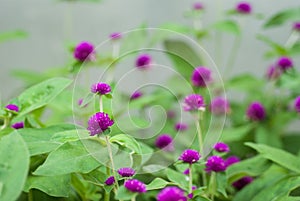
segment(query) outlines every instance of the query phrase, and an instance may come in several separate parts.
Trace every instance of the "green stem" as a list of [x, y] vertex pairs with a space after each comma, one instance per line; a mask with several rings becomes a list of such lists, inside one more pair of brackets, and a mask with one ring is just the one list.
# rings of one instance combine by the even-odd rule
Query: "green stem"
[[106, 144], [107, 142], [107, 147], [110, 159], [111, 167], [111, 168], [113, 172], [113, 173], [114, 178], [115, 176], [117, 191], [119, 187], [118, 185], [116, 171], [115, 173], [115, 168], [113, 158], [112, 151], [108, 136], [105, 136]]
[[214, 201], [214, 194], [215, 196], [217, 186], [216, 185], [216, 174], [215, 172], [211, 172], [211, 175], [209, 185], [209, 193], [211, 197], [211, 200]]
[[229, 76], [234, 66], [238, 51], [238, 50], [240, 46], [241, 41], [241, 37], [240, 36], [236, 36], [234, 40], [234, 43], [231, 51], [229, 57], [225, 70], [225, 74], [228, 76]]
[[28, 201], [33, 201], [33, 197], [32, 190], [29, 190], [28, 195]]
[[4, 124], [2, 125], [0, 130], [2, 130], [6, 128], [10, 123], [10, 117], [5, 117], [4, 120]]
[[104, 197], [104, 201], [110, 201], [110, 193], [108, 192], [106, 192]]
[[189, 194], [192, 193], [192, 181], [193, 180], [192, 173], [192, 164], [189, 164]]
[[131, 201], [136, 201], [136, 195], [134, 195], [131, 199]]
[[197, 133], [199, 144], [199, 150], [200, 154], [202, 154], [203, 148], [203, 139], [200, 123], [200, 115], [198, 114], [196, 115], [195, 116], [195, 123], [197, 131]]
[[103, 102], [102, 95], [100, 95], [99, 100], [99, 104], [100, 112], [103, 112]]

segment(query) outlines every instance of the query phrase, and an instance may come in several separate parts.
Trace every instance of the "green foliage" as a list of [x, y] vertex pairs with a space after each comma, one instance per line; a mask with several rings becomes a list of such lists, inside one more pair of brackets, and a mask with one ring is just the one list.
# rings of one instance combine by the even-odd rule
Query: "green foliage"
[[16, 31], [4, 32], [0, 33], [0, 43], [2, 43], [10, 40], [17, 39], [23, 39], [27, 37], [28, 36], [27, 32], [20, 30], [14, 30]]
[[232, 20], [223, 20], [225, 21], [220, 21], [214, 24], [213, 27], [215, 29], [219, 31], [229, 33], [235, 35], [240, 35], [241, 33], [240, 27], [239, 27], [238, 23]]
[[279, 12], [272, 16], [268, 19], [267, 20], [264, 25], [264, 28], [269, 28], [278, 26], [283, 24], [289, 21], [299, 20], [300, 16], [300, 7], [296, 7], [296, 8], [287, 9]]

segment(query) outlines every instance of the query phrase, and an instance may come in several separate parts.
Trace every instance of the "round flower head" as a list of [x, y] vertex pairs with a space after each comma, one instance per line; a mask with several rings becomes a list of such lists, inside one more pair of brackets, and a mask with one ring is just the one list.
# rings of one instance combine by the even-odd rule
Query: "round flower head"
[[126, 181], [125, 180], [124, 187], [127, 189], [132, 192], [143, 193], [147, 191], [146, 189], [146, 185], [142, 182], [136, 179], [131, 179]]
[[182, 174], [189, 175], [190, 173], [190, 169], [188, 168], [182, 172], [184, 173]]
[[244, 176], [246, 177], [243, 177], [240, 179], [234, 182], [232, 185], [233, 186], [237, 189], [240, 190], [246, 186], [246, 185], [250, 184], [253, 180], [253, 178], [248, 176]]
[[15, 123], [14, 123], [11, 127], [15, 129], [19, 129], [24, 128], [24, 122], [17, 122]]
[[152, 60], [151, 56], [148, 54], [141, 54], [137, 57], [136, 62], [136, 67], [140, 69], [146, 69], [150, 67]]
[[300, 22], [295, 22], [293, 25], [293, 30], [298, 31], [300, 31]]
[[229, 146], [227, 144], [220, 142], [219, 142], [215, 144], [213, 148], [218, 152], [222, 152], [220, 153], [225, 152], [229, 152], [230, 150]]
[[107, 178], [105, 182], [105, 184], [109, 186], [114, 184], [115, 182], [115, 178], [112, 176], [111, 176]]
[[181, 155], [180, 154], [179, 160], [181, 160], [185, 163], [190, 163], [188, 164], [196, 163], [200, 158], [201, 157], [199, 153], [198, 152], [198, 151], [190, 149], [186, 149], [188, 150], [184, 150]]
[[251, 7], [250, 3], [246, 2], [241, 2], [237, 4], [236, 7], [236, 11], [239, 13], [243, 14], [247, 14], [251, 13], [252, 8]]
[[265, 117], [265, 109], [261, 103], [257, 102], [254, 102], [249, 105], [246, 113], [248, 118], [253, 121], [262, 121]]
[[199, 87], [205, 87], [212, 81], [211, 70], [205, 67], [199, 66], [194, 70], [192, 74], [191, 79], [193, 85]]
[[122, 38], [122, 34], [118, 32], [113, 32], [115, 33], [111, 33], [109, 37], [110, 37], [111, 40], [117, 40]]
[[143, 93], [139, 91], [136, 91], [131, 95], [130, 100], [134, 100], [140, 98], [143, 94]]
[[210, 109], [213, 114], [218, 115], [228, 114], [230, 112], [230, 108], [229, 103], [225, 98], [219, 97], [217, 97], [213, 99], [210, 105]]
[[203, 10], [204, 7], [202, 3], [200, 2], [195, 2], [193, 5], [193, 9], [196, 10]]
[[236, 156], [229, 156], [225, 161], [227, 167], [233, 164], [240, 162], [240, 159]]
[[300, 113], [300, 96], [299, 96], [295, 99], [294, 103], [294, 107], [297, 112]]
[[88, 128], [87, 128], [89, 131], [91, 136], [92, 136], [103, 133], [104, 132], [111, 126], [115, 123], [114, 122], [112, 119], [110, 119], [109, 115], [103, 112], [98, 112], [90, 117], [88, 121]]
[[293, 62], [291, 58], [287, 57], [282, 57], [277, 60], [277, 65], [283, 72], [293, 67]]
[[75, 47], [74, 54], [74, 58], [78, 60], [79, 61], [83, 62], [83, 61], [87, 60], [89, 61], [94, 60], [95, 54], [94, 46], [91, 43], [87, 42], [81, 42]]
[[91, 86], [91, 91], [92, 93], [96, 93], [100, 95], [104, 95], [109, 93], [111, 92], [111, 88], [110, 85], [109, 85], [105, 83], [99, 82], [100, 83], [96, 83]]
[[204, 110], [205, 108], [204, 100], [202, 96], [197, 94], [192, 94], [187, 96], [186, 96], [184, 100], [183, 109], [186, 111], [193, 111]]
[[125, 167], [118, 169], [118, 174], [123, 177], [131, 177], [135, 174], [135, 170], [129, 167]]
[[207, 160], [206, 165], [206, 169], [204, 169], [208, 172], [214, 171], [215, 172], [220, 172], [225, 171], [227, 167], [225, 161], [219, 156], [210, 156]]
[[158, 193], [157, 197], [157, 201], [187, 201], [187, 197], [185, 195], [183, 190], [177, 187], [166, 187]]
[[188, 125], [184, 123], [176, 123], [174, 128], [175, 128], [176, 131], [186, 131], [188, 129]]
[[161, 134], [163, 135], [158, 136], [155, 142], [156, 147], [160, 148], [158, 149], [163, 149], [168, 151], [172, 151], [174, 150], [173, 143], [172, 144], [173, 140], [173, 139], [170, 135], [166, 134]]
[[276, 79], [282, 74], [281, 69], [276, 66], [272, 65], [267, 69], [266, 75], [267, 79], [271, 80], [275, 80]]
[[15, 112], [19, 112], [19, 107], [17, 105], [13, 104], [8, 104], [5, 108], [10, 111]]

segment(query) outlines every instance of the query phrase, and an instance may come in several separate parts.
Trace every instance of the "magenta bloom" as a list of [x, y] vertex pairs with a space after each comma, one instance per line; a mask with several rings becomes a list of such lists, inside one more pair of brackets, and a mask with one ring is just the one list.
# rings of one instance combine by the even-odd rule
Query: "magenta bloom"
[[5, 108], [10, 111], [15, 112], [19, 112], [19, 107], [17, 105], [13, 104], [8, 104]]
[[123, 177], [131, 177], [135, 174], [135, 170], [129, 167], [125, 167], [118, 169], [118, 174]]
[[196, 10], [202, 10], [204, 7], [202, 3], [200, 2], [195, 2], [193, 5], [193, 9]]
[[111, 126], [115, 123], [114, 122], [112, 119], [110, 119], [109, 115], [103, 112], [98, 112], [90, 117], [88, 121], [88, 128], [87, 128], [89, 131], [91, 136], [92, 136], [103, 133], [104, 132]]
[[227, 167], [233, 164], [240, 162], [240, 159], [236, 156], [229, 156], [225, 161]]
[[293, 30], [298, 31], [300, 31], [300, 22], [295, 22], [293, 25]]
[[214, 171], [215, 172], [220, 172], [225, 171], [227, 167], [225, 161], [219, 156], [210, 156], [207, 160], [206, 165], [206, 169], [204, 169], [208, 172]]
[[186, 96], [184, 100], [183, 109], [186, 111], [193, 111], [204, 110], [205, 108], [204, 100], [202, 96], [197, 94], [192, 94], [187, 96]]
[[19, 129], [24, 128], [24, 122], [17, 122], [15, 123], [14, 123], [11, 127], [15, 129]]
[[243, 177], [240, 179], [234, 182], [232, 185], [233, 186], [237, 189], [240, 190], [246, 186], [246, 185], [250, 184], [253, 180], [253, 178], [248, 176], [244, 176], [246, 177]]
[[236, 10], [238, 13], [245, 14], [250, 14], [252, 9], [250, 3], [246, 2], [241, 2], [236, 5]]
[[166, 187], [158, 193], [157, 197], [157, 201], [187, 201], [187, 197], [185, 195], [183, 190], [177, 187]]
[[287, 57], [282, 57], [277, 60], [277, 65], [283, 72], [293, 67], [293, 62], [291, 58]]
[[111, 92], [111, 88], [110, 85], [109, 85], [105, 83], [99, 82], [100, 83], [96, 83], [91, 86], [91, 91], [92, 93], [96, 93], [100, 95], [104, 95], [109, 93]]
[[300, 113], [300, 96], [299, 96], [295, 99], [294, 103], [294, 107], [297, 112]]
[[75, 47], [74, 54], [74, 58], [82, 62], [86, 60], [89, 61], [94, 60], [95, 54], [94, 46], [90, 43], [85, 41], [80, 43]]
[[140, 98], [143, 94], [143, 93], [139, 91], [135, 91], [131, 96], [130, 99], [133, 100]]
[[115, 178], [112, 176], [111, 176], [107, 178], [105, 182], [105, 184], [109, 186], [114, 184], [115, 182]]
[[230, 150], [229, 146], [227, 144], [220, 142], [219, 142], [215, 144], [213, 148], [218, 152], [222, 152], [220, 153], [225, 152], [229, 152]]
[[167, 134], [163, 134], [159, 136], [158, 136], [155, 142], [156, 147], [160, 148], [158, 149], [163, 149], [169, 151], [173, 151], [174, 149], [173, 144], [173, 140], [172, 136], [171, 136]]
[[190, 171], [190, 169], [188, 168], [185, 170], [184, 170], [183, 174], [188, 175], [189, 175]]
[[192, 74], [191, 79], [193, 85], [199, 87], [205, 87], [212, 81], [211, 70], [205, 67], [199, 66], [194, 70]]
[[210, 105], [210, 109], [213, 114], [215, 115], [219, 115], [228, 114], [230, 111], [230, 107], [229, 103], [225, 98], [221, 97], [217, 97], [213, 99]]
[[185, 163], [190, 163], [188, 164], [196, 163], [200, 158], [201, 157], [198, 151], [190, 149], [186, 149], [188, 150], [184, 150], [181, 155], [180, 154], [179, 160], [181, 160]]
[[281, 68], [279, 68], [276, 66], [272, 65], [267, 69], [266, 76], [269, 80], [273, 80], [274, 78], [274, 80], [278, 78], [282, 73], [280, 69]]
[[140, 69], [148, 69], [150, 66], [152, 62], [152, 59], [150, 55], [148, 54], [141, 54], [137, 57], [136, 62], [136, 67]]
[[111, 40], [117, 40], [122, 38], [122, 34], [118, 32], [113, 32], [115, 33], [111, 33], [109, 37], [110, 37]]
[[142, 182], [136, 179], [132, 179], [125, 181], [124, 186], [127, 189], [132, 192], [143, 193], [144, 193], [148, 190], [146, 190], [146, 185]]
[[247, 111], [246, 113], [248, 118], [253, 121], [262, 121], [265, 117], [266, 116], [265, 113], [265, 109], [261, 103], [257, 102], [252, 102], [248, 107]]
[[188, 129], [188, 125], [184, 123], [179, 123], [181, 122], [177, 123], [176, 123], [174, 128], [175, 128], [176, 131], [186, 131]]

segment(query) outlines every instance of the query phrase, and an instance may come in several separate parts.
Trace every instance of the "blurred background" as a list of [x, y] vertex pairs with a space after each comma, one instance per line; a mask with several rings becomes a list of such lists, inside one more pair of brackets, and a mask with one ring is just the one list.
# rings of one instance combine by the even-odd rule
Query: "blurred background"
[[[28, 35], [26, 38], [18, 40], [10, 40], [0, 44], [0, 67], [1, 71], [0, 76], [1, 83], [0, 88], [0, 93], [2, 101], [7, 101], [21, 91], [22, 87], [22, 82], [14, 78], [11, 73], [13, 69], [33, 70], [41, 72], [48, 68], [57, 67], [65, 65], [67, 60], [72, 56], [67, 47], [68, 42], [76, 43], [85, 40], [98, 44], [107, 39], [110, 33], [115, 32], [123, 32], [138, 28], [143, 22], [149, 27], [158, 27], [163, 24], [170, 22], [193, 26], [192, 20], [184, 17], [184, 12], [190, 10], [195, 1], [189, 0], [182, 1], [178, 0], [151, 1], [149, 0], [103, 0], [99, 2], [67, 2], [55, 0], [0, 0], [0, 17], [1, 21], [0, 32], [6, 32], [18, 30], [25, 31]], [[283, 45], [287, 40], [291, 31], [291, 24], [285, 24], [284, 28], [274, 28], [266, 30], [262, 28], [263, 21], [253, 17], [245, 19], [241, 47], [236, 61], [232, 73], [250, 72], [259, 76], [263, 76], [267, 67], [274, 61], [272, 60], [263, 60], [263, 54], [268, 48], [265, 44], [256, 39], [256, 34], [259, 33], [269, 36], [273, 40]], [[272, 0], [267, 0], [261, 1], [249, 0], [253, 7], [253, 12], [260, 15], [258, 16], [267, 18], [278, 11], [283, 9], [295, 7], [300, 5], [299, 0], [277, 0], [276, 3]], [[205, 7], [205, 12], [203, 16], [203, 22], [204, 26], [222, 18], [224, 11], [234, 8], [238, 1], [234, 0], [202, 0]], [[232, 48], [234, 36], [225, 34], [223, 38], [222, 52]], [[214, 59], [215, 44], [211, 40], [203, 41], [202, 45]], [[297, 67], [300, 63], [300, 58], [294, 58]]]

